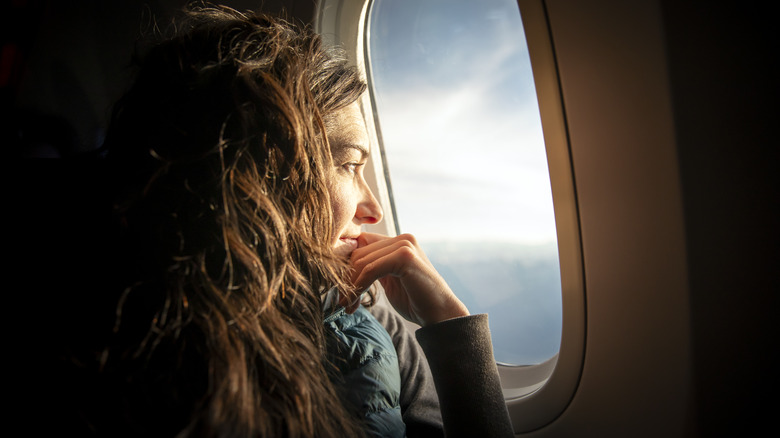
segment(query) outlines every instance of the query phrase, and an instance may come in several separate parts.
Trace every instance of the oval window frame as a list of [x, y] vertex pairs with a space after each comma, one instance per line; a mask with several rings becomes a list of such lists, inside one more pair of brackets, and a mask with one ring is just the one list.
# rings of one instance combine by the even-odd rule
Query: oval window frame
[[[516, 433], [530, 432], [549, 424], [565, 410], [576, 392], [582, 371], [585, 351], [585, 286], [579, 217], [568, 136], [558, 73], [543, 0], [517, 0], [525, 31], [539, 104], [553, 195], [562, 285], [562, 331], [560, 352], [544, 363], [526, 366], [511, 366], [498, 364], [505, 399]], [[352, 62], [364, 73], [369, 84], [371, 80], [368, 45], [370, 34], [368, 22], [372, 0], [319, 0], [314, 19], [314, 29], [330, 44], [339, 45], [345, 49]], [[381, 129], [370, 90], [359, 101], [366, 122], [372, 150], [381, 152], [371, 154], [370, 162], [366, 169], [366, 179], [386, 212], [391, 212], [380, 224], [372, 225], [370, 231], [393, 235], [397, 233], [397, 222], [392, 205], [392, 191], [382, 150]]]

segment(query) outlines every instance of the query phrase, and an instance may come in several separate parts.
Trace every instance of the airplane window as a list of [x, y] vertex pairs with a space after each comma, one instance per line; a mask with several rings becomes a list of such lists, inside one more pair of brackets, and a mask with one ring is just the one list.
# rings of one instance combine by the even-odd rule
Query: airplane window
[[495, 356], [499, 363], [523, 365], [540, 364], [558, 354], [561, 340], [562, 308], [560, 272], [550, 180], [537, 99], [523, 27], [516, 0], [488, 0], [477, 2], [466, 0], [374, 0], [368, 18], [368, 71], [389, 177], [398, 231], [415, 233], [432, 262], [472, 313], [489, 313]]

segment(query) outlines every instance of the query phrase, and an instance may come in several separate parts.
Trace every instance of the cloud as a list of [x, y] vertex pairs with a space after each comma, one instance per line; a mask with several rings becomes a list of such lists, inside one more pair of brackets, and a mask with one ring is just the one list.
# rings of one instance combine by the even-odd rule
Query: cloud
[[546, 158], [533, 80], [519, 16], [511, 17], [506, 10], [493, 9], [467, 22], [469, 27], [452, 27], [453, 20], [444, 20], [440, 17], [420, 18], [409, 28], [382, 28], [383, 39], [371, 40], [371, 63], [377, 108], [399, 221], [403, 230], [437, 238], [510, 240], [535, 243], [555, 240], [554, 218]]
[[[472, 238], [508, 239], [543, 241], [555, 240], [554, 220], [545, 151], [538, 114], [527, 108], [518, 107], [515, 111], [506, 111], [486, 103], [479, 87], [465, 87], [455, 91], [406, 89], [402, 92], [387, 95], [378, 106], [384, 145], [401, 225], [410, 224], [420, 233], [463, 235], [463, 229], [475, 230]], [[490, 222], [490, 230], [484, 229], [486, 222]]]

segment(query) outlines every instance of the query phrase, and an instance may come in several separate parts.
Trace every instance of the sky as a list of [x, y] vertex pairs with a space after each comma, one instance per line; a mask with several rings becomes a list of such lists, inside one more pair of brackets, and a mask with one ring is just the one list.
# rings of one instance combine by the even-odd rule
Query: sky
[[534, 244], [555, 242], [554, 214], [540, 120], [529, 60], [517, 3], [511, 0], [464, 1], [444, 0], [380, 0], [373, 3], [369, 31], [371, 72], [395, 204], [402, 232], [412, 232], [421, 240], [509, 241]]

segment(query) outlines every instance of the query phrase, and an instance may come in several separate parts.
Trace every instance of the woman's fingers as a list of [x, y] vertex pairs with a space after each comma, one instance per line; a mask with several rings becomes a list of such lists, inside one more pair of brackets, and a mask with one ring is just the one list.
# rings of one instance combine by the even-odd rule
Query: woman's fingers
[[[356, 274], [361, 270], [354, 267], [359, 265], [361, 269], [369, 260], [364, 258], [362, 262], [357, 262], [355, 256], [356, 249], [351, 256], [353, 268], [352, 282], [355, 287], [353, 293], [343, 293], [340, 298], [339, 304], [345, 308], [347, 312], [351, 314], [359, 307], [362, 300], [362, 292], [366, 291], [373, 283], [376, 279], [364, 283], [356, 282]], [[358, 240], [358, 248], [364, 247], [372, 243], [385, 242], [385, 244], [374, 245], [367, 251], [358, 252], [358, 254], [371, 255], [370, 260], [376, 259], [386, 252], [377, 254], [376, 250], [380, 250], [387, 245], [393, 245], [394, 241], [389, 237], [383, 235], [370, 233], [362, 233]]]
[[371, 251], [366, 251], [356, 254], [354, 251], [351, 258], [353, 269], [353, 284], [358, 287], [363, 284], [357, 281], [358, 277], [366, 266], [388, 255], [400, 250], [406, 247], [407, 256], [414, 256], [415, 249], [410, 242], [402, 240], [389, 240], [383, 241], [379, 244], [368, 247]]
[[451, 290], [429, 261], [413, 236], [408, 234], [397, 236], [392, 238], [372, 233], [362, 233], [359, 239], [359, 246], [351, 255], [353, 270], [353, 283], [358, 290], [366, 288], [376, 281], [381, 280], [388, 298], [400, 313], [415, 322], [424, 325], [457, 316], [467, 315], [468, 311]]
[[373, 233], [366, 232], [362, 232], [358, 237], [358, 248], [377, 242], [387, 240], [391, 240], [392, 238], [384, 235]]
[[422, 250], [419, 246], [415, 237], [410, 234], [404, 234], [394, 237], [389, 237], [377, 234], [369, 233], [361, 233], [358, 239], [358, 248], [353, 251], [350, 258], [353, 266], [361, 266], [367, 264], [367, 260], [375, 259], [403, 246], [408, 246], [419, 259], [426, 264], [430, 266], [430, 263]]
[[407, 265], [413, 262], [415, 257], [414, 251], [406, 242], [394, 242], [393, 244], [378, 249], [353, 262], [353, 283], [357, 289], [366, 288], [371, 285], [374, 281], [386, 276], [399, 276]]
[[404, 241], [408, 242], [413, 246], [419, 248], [418, 242], [414, 236], [410, 234], [402, 234], [394, 237], [390, 237], [379, 234], [363, 232], [358, 238], [358, 248], [353, 253], [353, 255], [358, 254], [358, 256], [376, 249], [376, 248], [391, 244], [398, 241]]

